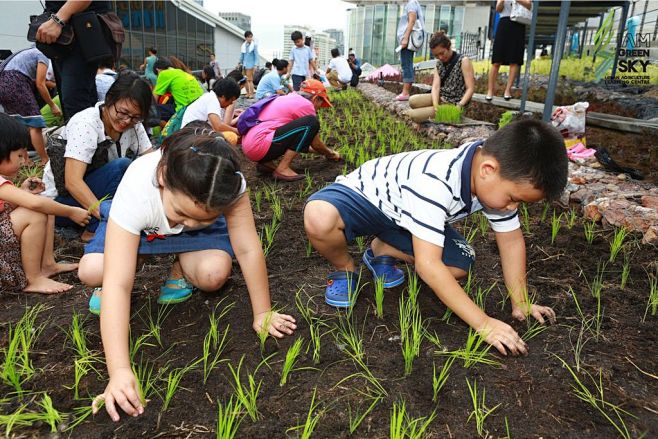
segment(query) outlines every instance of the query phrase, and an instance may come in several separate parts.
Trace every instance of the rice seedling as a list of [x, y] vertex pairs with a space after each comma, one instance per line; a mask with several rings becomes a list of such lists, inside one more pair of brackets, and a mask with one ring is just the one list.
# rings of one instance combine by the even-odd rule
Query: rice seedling
[[131, 362], [135, 362], [136, 356], [142, 347], [146, 346], [153, 347], [157, 346], [149, 340], [154, 337], [152, 331], [145, 332], [135, 339], [134, 339], [131, 332], [129, 351]]
[[[35, 164], [31, 166], [20, 166], [17, 177], [13, 182], [17, 187], [20, 187], [24, 181], [30, 178], [40, 178], [43, 176], [43, 172], [44, 168], [40, 164]], [[31, 184], [29, 188], [31, 190], [36, 189]]]
[[566, 217], [566, 224], [568, 229], [571, 230], [575, 225], [577, 218], [577, 213], [576, 209], [570, 209], [569, 212]]
[[658, 311], [658, 267], [655, 274], [647, 273], [648, 277], [649, 287], [649, 296], [643, 319], [644, 322], [650, 310], [651, 316], [655, 316]]
[[478, 227], [481, 237], [485, 237], [489, 229], [489, 221], [485, 215], [481, 212], [478, 212], [476, 216], [477, 220]]
[[624, 289], [627, 283], [630, 273], [630, 256], [627, 252], [624, 255], [624, 261], [622, 267], [620, 283], [620, 289]]
[[521, 336], [522, 340], [526, 341], [526, 342], [540, 334], [546, 330], [549, 327], [536, 321], [533, 321], [528, 327], [525, 333]]
[[599, 412], [615, 429], [621, 437], [628, 439], [632, 437], [624, 420], [624, 416], [635, 418], [636, 420], [636, 416], [616, 405], [605, 400], [601, 369], [599, 369], [599, 376], [597, 381], [590, 373], [585, 372], [592, 382], [594, 388], [594, 392], [588, 388], [586, 384], [581, 380], [576, 372], [561, 357], [554, 355], [568, 371], [574, 380], [572, 384], [572, 391], [575, 396]]
[[235, 400], [232, 395], [224, 406], [221, 402], [218, 402], [218, 409], [216, 433], [216, 439], [232, 439], [236, 437], [240, 425], [245, 416], [242, 413], [239, 401]]
[[411, 305], [415, 308], [417, 307], [417, 298], [420, 291], [421, 285], [418, 277], [415, 271], [411, 267], [407, 266], [407, 276], [408, 280], [407, 285], [407, 291]]
[[288, 379], [289, 374], [294, 370], [301, 351], [304, 340], [302, 337], [298, 337], [293, 343], [287, 351], [282, 370], [281, 378], [279, 383], [281, 387], [286, 384]]
[[463, 107], [451, 104], [442, 104], [435, 107], [435, 116], [434, 121], [437, 123], [459, 123], [462, 118]]
[[279, 221], [276, 216], [273, 216], [271, 223], [264, 225], [262, 229], [260, 235], [260, 239], [263, 246], [263, 253], [266, 258], [270, 253], [274, 244], [274, 239], [278, 231], [280, 225]]
[[587, 242], [591, 245], [593, 242], [595, 235], [595, 229], [596, 223], [593, 221], [586, 221], [583, 225], [584, 235]]
[[542, 212], [540, 216], [540, 222], [543, 223], [545, 222], [548, 215], [548, 212], [550, 208], [550, 203], [544, 202]]
[[382, 319], [384, 315], [383, 305], [384, 299], [384, 282], [385, 282], [383, 278], [376, 278], [375, 281], [375, 314], [377, 318]]
[[466, 343], [464, 347], [453, 351], [445, 351], [441, 350], [435, 351], [435, 354], [439, 356], [447, 356], [462, 360], [464, 368], [469, 368], [474, 365], [481, 364], [492, 366], [500, 366], [499, 362], [489, 357], [489, 351], [491, 346], [484, 341], [485, 338], [469, 327]]
[[[226, 347], [228, 334], [231, 325], [227, 325], [223, 333], [221, 340], [218, 340], [216, 333], [212, 326], [204, 338], [203, 345], [203, 351], [202, 356], [204, 384], [206, 384], [211, 372], [214, 370], [221, 361], [221, 356]], [[211, 357], [211, 350], [214, 350], [214, 353]]]
[[101, 361], [99, 354], [91, 351], [87, 348], [86, 332], [84, 328], [84, 319], [80, 313], [74, 312], [71, 325], [67, 333], [67, 337], [75, 350], [74, 369], [74, 383], [70, 386], [63, 386], [74, 390], [74, 399], [79, 399], [79, 384], [82, 378], [87, 375], [90, 370], [94, 371], [98, 374], [98, 370], [94, 367], [94, 363]]
[[187, 373], [196, 368], [200, 360], [195, 360], [188, 365], [183, 367], [174, 369], [169, 372], [166, 382], [166, 386], [164, 392], [163, 405], [161, 411], [163, 412], [167, 411], [175, 393], [178, 389], [183, 378]]
[[283, 218], [283, 209], [280, 197], [273, 191], [270, 200], [270, 206], [272, 210], [273, 214], [273, 219], [277, 219], [276, 220], [278, 224]]
[[366, 395], [367, 401], [361, 406], [366, 408], [361, 411], [357, 410], [353, 412], [350, 404], [348, 402], [348, 408], [349, 430], [351, 436], [358, 428], [366, 417], [372, 412], [376, 405], [380, 403], [383, 399], [383, 396], [379, 395], [372, 396], [368, 394]]
[[609, 262], [614, 262], [620, 250], [622, 249], [625, 239], [628, 234], [628, 230], [624, 227], [615, 228], [614, 236], [610, 244], [610, 255]]
[[592, 337], [586, 337], [585, 334], [592, 332], [591, 325], [591, 319], [584, 319], [580, 321], [580, 326], [576, 340], [575, 345], [572, 339], [571, 335], [575, 327], [570, 328], [569, 335], [569, 339], [574, 355], [574, 360], [575, 366], [577, 371], [580, 372], [581, 368], [582, 356], [582, 352], [586, 344], [590, 341]]
[[234, 389], [237, 400], [254, 422], [257, 421], [260, 415], [257, 408], [257, 399], [261, 387], [262, 381], [259, 381], [257, 385], [253, 374], [247, 373], [247, 377], [248, 383], [243, 383], [239, 373], [242, 366], [244, 358], [244, 354], [240, 360], [236, 370], [229, 362], [228, 367], [234, 380], [231, 383]]
[[300, 314], [309, 326], [309, 331], [311, 339], [309, 343], [312, 350], [312, 357], [314, 364], [319, 364], [320, 360], [321, 343], [321, 339], [327, 332], [322, 333], [322, 328], [327, 326], [325, 320], [320, 317], [316, 316], [316, 313], [309, 304], [313, 302], [312, 298], [308, 297], [305, 304], [301, 296], [304, 287], [300, 287], [296, 293], [295, 300], [296, 306], [300, 313]]
[[313, 247], [311, 241], [307, 239], [306, 244], [306, 256], [307, 258], [310, 257], [313, 251]]
[[365, 250], [366, 246], [365, 241], [365, 237], [361, 236], [359, 236], [355, 238], [355, 242], [357, 246], [359, 253], [363, 253]]
[[468, 423], [473, 417], [475, 420], [477, 433], [482, 437], [484, 437], [488, 435], [484, 427], [484, 423], [487, 417], [493, 413], [501, 404], [500, 403], [489, 409], [486, 404], [486, 393], [484, 388], [480, 394], [478, 393], [477, 380], [474, 380], [472, 386], [468, 379], [465, 380], [467, 384], [471, 398], [473, 409], [467, 420]]
[[[474, 299], [474, 301], [481, 309], [485, 309], [486, 299], [489, 294], [496, 284], [496, 282], [492, 283], [486, 290], [480, 285], [478, 285]], [[468, 285], [469, 289], [470, 291], [470, 285]], [[470, 276], [470, 270], [469, 272], [469, 278]]]
[[422, 317], [419, 308], [416, 303], [412, 300], [411, 296], [407, 299], [403, 293], [400, 297], [399, 306], [400, 337], [402, 353], [404, 361], [404, 375], [407, 376], [412, 372], [414, 359], [419, 355], [424, 331]]
[[9, 438], [11, 433], [15, 427], [30, 426], [37, 421], [36, 417], [34, 413], [24, 413], [24, 411], [27, 407], [27, 404], [23, 404], [18, 407], [13, 413], [6, 415], [0, 415], [0, 426], [5, 426], [5, 437]]
[[551, 222], [551, 244], [553, 244], [557, 236], [562, 224], [561, 223], [563, 215], [561, 212], [560, 215], [556, 215], [556, 212], [554, 208]]
[[300, 438], [305, 439], [310, 439], [318, 424], [320, 419], [326, 411], [323, 409], [318, 410], [320, 403], [316, 402], [316, 398], [317, 388], [314, 388], [313, 394], [305, 422], [304, 424], [289, 428], [286, 432], [295, 431], [301, 430]]
[[469, 244], [472, 244], [476, 237], [477, 237], [478, 229], [476, 225], [472, 224], [468, 226], [468, 229], [465, 225], [464, 228], [464, 236], [466, 240]]
[[313, 177], [308, 171], [305, 171], [305, 176], [304, 185], [302, 189], [300, 189], [299, 196], [300, 199], [302, 199], [309, 195], [314, 190], [313, 183]]
[[498, 129], [500, 129], [512, 122], [514, 118], [516, 112], [511, 110], [503, 113], [500, 118], [498, 124]]
[[441, 390], [444, 386], [449, 376], [449, 372], [455, 360], [455, 357], [449, 357], [445, 362], [441, 370], [437, 376], [436, 363], [433, 363], [433, 378], [432, 383], [433, 395], [432, 402], [438, 402], [438, 395]]
[[153, 374], [154, 364], [149, 361], [141, 362], [132, 365], [132, 369], [138, 384], [139, 393], [141, 402], [145, 407], [149, 401], [150, 403], [151, 396], [159, 390], [156, 387], [156, 381], [160, 378], [158, 374]]
[[52, 405], [52, 400], [48, 394], [44, 392], [42, 400], [38, 404], [43, 410], [41, 420], [49, 425], [51, 433], [56, 433], [58, 430], [58, 425], [62, 422], [63, 418], [62, 414]]
[[407, 412], [405, 400], [398, 402], [394, 402], [391, 411], [389, 434], [390, 439], [419, 439], [425, 436], [425, 432], [436, 416], [436, 411], [432, 412], [429, 416], [425, 417], [411, 418]]
[[108, 199], [112, 195], [110, 194], [106, 194], [105, 196], [93, 203], [89, 206], [88, 211], [90, 213], [94, 212], [99, 207], [101, 203]]
[[9, 325], [8, 346], [1, 351], [4, 353], [4, 360], [0, 367], [0, 379], [8, 385], [14, 388], [20, 396], [23, 392], [22, 384], [31, 378], [35, 372], [30, 357], [30, 352], [46, 323], [37, 326], [36, 321], [40, 313], [47, 308], [43, 305], [39, 304], [27, 310], [15, 326]]
[[273, 314], [278, 311], [273, 308], [269, 311], [268, 311], [264, 319], [261, 327], [257, 334], [259, 339], [261, 355], [265, 352], [265, 347], [266, 341], [269, 336], [269, 328]]
[[260, 213], [262, 208], [262, 202], [263, 194], [262, 190], [259, 190], [254, 193], [254, 199], [255, 209], [257, 213]]
[[363, 358], [365, 354], [363, 344], [363, 333], [365, 326], [365, 319], [361, 330], [358, 329], [356, 324], [351, 316], [339, 314], [337, 323], [333, 331], [335, 342], [339, 349], [348, 353], [348, 355], [361, 359]]
[[[72, 418], [72, 422], [68, 423], [64, 431], [69, 432], [73, 430], [83, 423], [87, 418], [93, 414], [93, 410], [91, 400], [89, 403], [82, 406], [73, 408], [73, 413], [70, 414], [70, 418]], [[101, 409], [104, 405], [104, 401], [100, 399], [97, 403], [98, 408]]]

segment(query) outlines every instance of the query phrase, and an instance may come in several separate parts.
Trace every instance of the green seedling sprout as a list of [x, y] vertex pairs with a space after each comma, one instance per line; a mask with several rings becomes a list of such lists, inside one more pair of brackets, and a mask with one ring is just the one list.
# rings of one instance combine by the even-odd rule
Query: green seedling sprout
[[528, 327], [525, 333], [521, 336], [522, 340], [526, 341], [526, 342], [530, 340], [545, 331], [549, 327], [536, 321], [531, 322]]
[[95, 363], [101, 361], [99, 354], [91, 351], [87, 348], [86, 332], [84, 328], [84, 319], [80, 313], [74, 312], [71, 325], [67, 333], [67, 337], [75, 350], [74, 365], [74, 382], [72, 386], [63, 386], [74, 390], [74, 399], [79, 399], [79, 384], [82, 378], [88, 374], [88, 372], [92, 370], [99, 374], [98, 370], [94, 366]]
[[451, 351], [447, 351], [441, 350], [435, 351], [435, 355], [442, 356], [453, 357], [462, 360], [464, 368], [469, 368], [474, 365], [479, 364], [489, 365], [495, 367], [500, 366], [499, 362], [489, 357], [489, 351], [491, 346], [484, 341], [484, 337], [480, 335], [470, 327], [464, 349], [463, 348]]
[[526, 235], [530, 235], [531, 234], [530, 227], [530, 218], [527, 205], [526, 203], [521, 203], [519, 207], [521, 223], [524, 231]]
[[413, 271], [408, 265], [407, 270], [408, 280], [407, 287], [407, 291], [409, 296], [409, 300], [411, 304], [414, 308], [418, 308], [417, 300], [420, 290], [421, 286], [417, 275], [415, 271]]
[[389, 438], [394, 439], [419, 439], [425, 437], [425, 432], [436, 416], [435, 411], [427, 417], [411, 418], [407, 412], [405, 400], [398, 402], [394, 402], [391, 411]]
[[586, 372], [595, 387], [593, 393], [580, 378], [578, 374], [560, 357], [553, 354], [562, 364], [568, 370], [574, 381], [572, 384], [572, 392], [576, 397], [598, 411], [615, 429], [622, 438], [630, 439], [632, 436], [627, 427], [624, 420], [624, 416], [630, 417], [636, 419], [636, 416], [616, 405], [605, 400], [601, 369], [599, 369], [599, 376], [597, 381], [590, 373]]
[[643, 317], [644, 322], [650, 310], [651, 316], [656, 316], [658, 309], [658, 267], [655, 274], [648, 273], [649, 291], [649, 296], [645, 313]]
[[274, 244], [274, 240], [279, 228], [280, 224], [278, 219], [274, 216], [269, 224], [264, 225], [260, 235], [260, 239], [263, 246], [263, 253], [266, 258], [270, 253]]
[[457, 123], [461, 122], [463, 110], [461, 106], [450, 104], [443, 104], [435, 107], [436, 108], [434, 121], [437, 123]]
[[593, 242], [595, 235], [595, 229], [596, 223], [593, 221], [585, 221], [583, 224], [584, 235], [587, 242], [591, 245]]
[[546, 202], [544, 202], [543, 205], [542, 214], [541, 212], [540, 221], [542, 223], [544, 223], [548, 215], [548, 212], [550, 208], [550, 204]]
[[365, 237], [361, 236], [359, 236], [355, 238], [355, 242], [357, 246], [359, 253], [363, 253], [365, 250]]
[[441, 370], [437, 376], [436, 363], [433, 363], [433, 379], [432, 383], [433, 395], [432, 402], [438, 402], [438, 397], [439, 393], [446, 383], [449, 376], [449, 372], [455, 360], [455, 357], [449, 357], [445, 362]]
[[312, 309], [310, 305], [313, 301], [312, 297], [307, 297], [307, 301], [305, 303], [301, 296], [304, 287], [300, 287], [295, 296], [295, 302], [300, 314], [309, 326], [309, 331], [311, 339], [309, 343], [312, 349], [312, 356], [314, 364], [319, 364], [320, 360], [321, 343], [321, 339], [327, 332], [322, 333], [322, 328], [327, 326], [325, 320], [320, 317], [316, 316], [316, 312]]
[[246, 410], [252, 421], [256, 422], [260, 416], [257, 407], [257, 399], [261, 387], [262, 381], [259, 381], [257, 385], [253, 374], [247, 374], [248, 384], [242, 382], [240, 375], [240, 371], [244, 358], [243, 354], [236, 370], [229, 362], [228, 366], [233, 378], [232, 385], [234, 389], [236, 398], [242, 407]]
[[307, 239], [306, 244], [306, 257], [308, 258], [312, 255], [313, 249], [313, 247], [311, 241]]
[[130, 354], [131, 363], [135, 362], [137, 354], [143, 346], [155, 347], [157, 345], [149, 341], [153, 338], [155, 338], [152, 331], [148, 331], [135, 339], [134, 340], [131, 333], [130, 341], [129, 356]]
[[615, 232], [613, 238], [610, 244], [610, 255], [609, 262], [614, 262], [619, 252], [622, 248], [626, 237], [628, 233], [628, 231], [625, 227], [615, 228]]
[[339, 349], [345, 351], [349, 355], [361, 359], [363, 358], [365, 354], [363, 344], [363, 333], [365, 326], [365, 319], [361, 331], [358, 330], [353, 318], [347, 315], [339, 314], [337, 323], [333, 331], [335, 342]]
[[294, 370], [295, 370], [295, 366], [301, 352], [304, 341], [303, 337], [298, 337], [293, 343], [287, 351], [283, 366], [282, 371], [280, 382], [280, 386], [284, 386], [287, 382], [289, 374]]
[[498, 124], [498, 129], [500, 129], [504, 127], [513, 121], [516, 112], [511, 110], [503, 113], [500, 118]]
[[[363, 411], [356, 410], [353, 414], [351, 406], [348, 402], [348, 407], [349, 429], [350, 435], [354, 434], [365, 418], [372, 412], [376, 405], [380, 403], [383, 399], [383, 397], [379, 395], [374, 396], [366, 395], [369, 401], [369, 404]], [[368, 402], [367, 400], [363, 405], [364, 407]]]
[[479, 212], [476, 217], [477, 219], [478, 228], [482, 237], [485, 237], [489, 229], [489, 221], [485, 215], [481, 212]]
[[156, 387], [156, 381], [160, 378], [159, 375], [153, 373], [154, 365], [151, 361], [142, 361], [132, 366], [133, 373], [137, 381], [140, 398], [141, 403], [145, 406], [150, 402], [151, 396], [158, 391]]
[[88, 213], [91, 213], [95, 211], [100, 205], [103, 202], [109, 198], [111, 194], [107, 194], [100, 199], [90, 205], [88, 209]]
[[169, 372], [166, 382], [166, 386], [164, 395], [163, 404], [161, 411], [163, 412], [167, 411], [175, 393], [176, 393], [184, 376], [189, 372], [195, 368], [196, 368], [200, 360], [194, 360], [194, 361], [188, 365], [183, 367], [174, 369]]
[[[222, 361], [221, 356], [225, 349], [228, 341], [227, 338], [231, 325], [227, 325], [223, 333], [221, 340], [216, 343], [214, 342], [215, 336], [211, 327], [204, 338], [203, 347], [203, 357], [202, 355], [203, 370], [204, 384], [206, 384], [211, 373], [218, 365]], [[211, 357], [211, 349], [215, 351]]]
[[3, 363], [0, 366], [0, 378], [8, 385], [14, 388], [19, 395], [23, 394], [22, 384], [33, 376], [35, 371], [32, 365], [30, 356], [30, 352], [44, 327], [45, 323], [36, 326], [36, 320], [40, 313], [47, 308], [43, 305], [39, 304], [27, 310], [15, 326], [9, 325], [8, 344], [7, 348], [3, 349], [4, 357]]
[[241, 406], [238, 400], [234, 400], [232, 395], [224, 406], [218, 401], [218, 409], [216, 435], [216, 439], [232, 439], [236, 437], [240, 425], [244, 418], [241, 410]]
[[[69, 423], [64, 431], [67, 432], [71, 432], [86, 420], [90, 416], [93, 414], [93, 410], [91, 400], [89, 403], [82, 406], [73, 408], [73, 412], [71, 415], [73, 421]], [[98, 408], [101, 409], [104, 405], [104, 400], [98, 400], [97, 403]]]
[[472, 386], [468, 379], [465, 380], [467, 384], [471, 398], [473, 409], [467, 420], [468, 423], [473, 417], [475, 420], [477, 433], [482, 437], [489, 436], [485, 430], [484, 423], [487, 417], [492, 413], [501, 405], [500, 403], [490, 409], [486, 405], [486, 393], [484, 388], [481, 394], [478, 393], [477, 382], [478, 381], [474, 380]]
[[305, 173], [304, 187], [300, 190], [299, 194], [299, 198], [302, 199], [309, 195], [313, 190], [313, 177], [307, 170]]
[[577, 213], [576, 209], [570, 209], [567, 218], [566, 224], [568, 229], [571, 230], [575, 225], [577, 218]]
[[56, 433], [58, 430], [58, 425], [62, 422], [63, 418], [61, 413], [52, 405], [52, 400], [48, 394], [44, 392], [42, 401], [38, 404], [43, 410], [42, 418], [44, 422], [48, 424], [50, 428], [51, 433]]
[[624, 255], [624, 261], [622, 267], [621, 277], [620, 282], [620, 289], [624, 289], [627, 283], [630, 273], [631, 266], [630, 265], [630, 256], [627, 252]]
[[261, 354], [264, 354], [265, 350], [266, 341], [269, 336], [269, 327], [274, 313], [277, 312], [273, 307], [270, 311], [268, 311], [264, 319], [261, 327], [257, 334], [259, 339], [260, 348]]
[[384, 315], [383, 302], [384, 304], [384, 284], [385, 282], [383, 277], [375, 279], [375, 314], [377, 318], [382, 319]]
[[400, 334], [401, 346], [404, 363], [404, 375], [407, 376], [412, 372], [414, 359], [420, 355], [420, 347], [424, 332], [424, 326], [419, 307], [413, 301], [411, 296], [407, 299], [403, 293], [399, 301], [399, 312]]
[[553, 244], [556, 238], [561, 227], [561, 223], [563, 215], [562, 212], [560, 215], [556, 215], [556, 212], [554, 208], [551, 223], [551, 244]]
[[316, 399], [317, 388], [314, 388], [312, 398], [307, 415], [306, 419], [304, 424], [289, 428], [286, 432], [302, 430], [301, 431], [300, 439], [310, 439], [318, 424], [320, 419], [324, 414], [326, 410], [322, 409], [318, 410], [320, 403], [315, 401]]
[[257, 213], [261, 213], [262, 204], [262, 200], [263, 194], [261, 190], [259, 190], [254, 193], [254, 199], [255, 209]]

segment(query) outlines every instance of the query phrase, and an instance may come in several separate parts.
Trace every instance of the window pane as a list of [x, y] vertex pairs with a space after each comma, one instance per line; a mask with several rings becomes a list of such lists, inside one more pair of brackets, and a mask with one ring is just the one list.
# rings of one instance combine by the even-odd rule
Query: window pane
[[147, 32], [152, 32], [154, 27], [154, 15], [153, 0], [144, 0], [143, 5], [144, 3], [144, 13], [143, 17], [144, 25], [144, 30]]
[[177, 12], [176, 8], [173, 3], [167, 1], [166, 6], [166, 13], [167, 17], [166, 22], [166, 27], [167, 31], [171, 36], [175, 36], [177, 29]]

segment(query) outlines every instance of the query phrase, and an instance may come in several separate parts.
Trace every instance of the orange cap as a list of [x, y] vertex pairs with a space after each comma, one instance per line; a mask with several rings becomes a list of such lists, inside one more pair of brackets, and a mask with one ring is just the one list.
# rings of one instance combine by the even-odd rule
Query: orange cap
[[321, 107], [333, 107], [328, 97], [326, 89], [324, 85], [320, 81], [313, 79], [309, 79], [301, 83], [300, 89], [301, 92], [305, 92], [318, 97], [322, 98], [323, 102]]

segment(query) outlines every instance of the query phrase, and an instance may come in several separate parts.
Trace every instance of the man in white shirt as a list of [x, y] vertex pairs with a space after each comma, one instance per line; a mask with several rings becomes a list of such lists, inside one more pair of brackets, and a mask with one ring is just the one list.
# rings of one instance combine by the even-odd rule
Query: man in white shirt
[[341, 56], [338, 48], [331, 49], [332, 59], [328, 65], [327, 74], [327, 79], [335, 89], [346, 89], [352, 78], [352, 71], [347, 60]]

